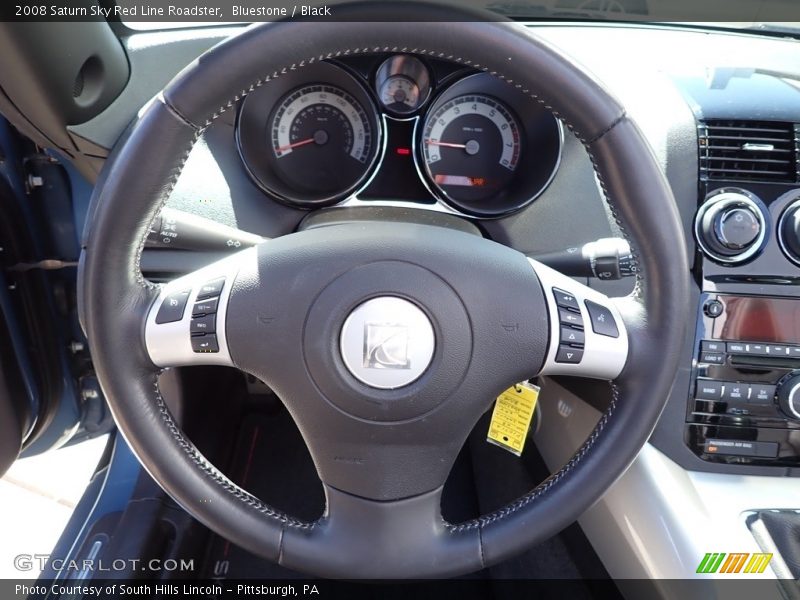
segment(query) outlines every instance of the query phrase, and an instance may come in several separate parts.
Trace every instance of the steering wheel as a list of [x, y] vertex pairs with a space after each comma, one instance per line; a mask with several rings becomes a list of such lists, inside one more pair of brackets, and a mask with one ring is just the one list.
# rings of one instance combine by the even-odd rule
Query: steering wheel
[[[441, 577], [476, 571], [534, 546], [576, 520], [621, 475], [645, 443], [660, 414], [673, 381], [687, 317], [688, 263], [674, 198], [643, 135], [618, 102], [588, 72], [520, 25], [478, 21], [471, 12], [405, 2], [338, 6], [336, 22], [282, 22], [254, 26], [211, 49], [176, 76], [142, 114], [105, 169], [96, 188], [80, 269], [81, 310], [97, 373], [117, 425], [146, 470], [188, 512], [217, 533], [248, 550], [287, 567], [322, 576], [354, 578]], [[169, 196], [193, 145], [213, 122], [251, 92], [320, 60], [395, 51], [450, 60], [494, 75], [552, 111], [585, 146], [612, 212], [632, 244], [638, 276], [632, 295], [611, 299], [505, 246], [474, 235], [430, 225], [394, 223], [343, 224], [295, 233], [264, 242], [162, 286], [145, 280], [139, 263], [147, 231]], [[177, 425], [158, 390], [161, 368], [209, 364], [233, 366], [264, 381], [285, 404], [308, 446], [326, 494], [326, 511], [317, 522], [305, 522], [277, 511], [233, 483], [203, 457]], [[565, 466], [527, 494], [494, 513], [461, 524], [446, 523], [439, 511], [442, 486], [470, 430], [503, 389], [535, 376], [552, 373], [609, 380], [614, 399], [583, 446]], [[216, 342], [193, 348], [190, 330], [194, 303], [215, 304]], [[567, 357], [560, 342], [564, 322], [583, 325], [583, 354]], [[359, 23], [367, 10], [373, 23]]]

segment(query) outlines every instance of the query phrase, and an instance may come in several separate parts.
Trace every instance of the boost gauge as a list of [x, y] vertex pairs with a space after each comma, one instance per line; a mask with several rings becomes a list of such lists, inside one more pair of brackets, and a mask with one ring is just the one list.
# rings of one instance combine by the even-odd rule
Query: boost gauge
[[430, 93], [430, 75], [425, 65], [418, 59], [409, 55], [395, 55], [384, 61], [378, 69], [376, 76], [376, 87], [380, 101], [386, 110], [398, 116], [410, 115], [419, 109], [427, 100]]
[[381, 101], [386, 107], [390, 108], [396, 112], [411, 111], [415, 110], [420, 104], [420, 91], [418, 85], [410, 79], [402, 75], [393, 75], [384, 81], [379, 92]]

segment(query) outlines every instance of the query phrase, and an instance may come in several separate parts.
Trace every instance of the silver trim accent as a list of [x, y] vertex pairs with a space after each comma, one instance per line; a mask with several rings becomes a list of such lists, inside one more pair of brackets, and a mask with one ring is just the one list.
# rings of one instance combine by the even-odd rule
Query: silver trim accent
[[[374, 160], [361, 184], [356, 186], [352, 193], [330, 207], [336, 207], [345, 205], [350, 198], [356, 198], [358, 194], [368, 188], [377, 175], [384, 162], [388, 145], [388, 136], [386, 132], [387, 127], [386, 125], [387, 115], [379, 111], [377, 107], [373, 106], [377, 119], [380, 141], [379, 149]], [[312, 209], [317, 208], [327, 208], [325, 207], [311, 207]]]
[[[750, 530], [763, 552], [772, 554], [769, 565], [776, 576], [781, 582], [784, 594], [787, 600], [800, 600], [800, 587], [795, 584], [794, 577], [770, 534], [761, 518], [756, 517], [750, 525]], [[757, 516], [758, 512], [754, 511], [747, 516]]]
[[777, 223], [777, 237], [779, 246], [785, 257], [793, 263], [800, 266], [800, 257], [794, 257], [792, 253], [788, 249], [785, 243], [783, 232], [783, 223], [786, 216], [790, 210], [799, 206], [800, 206], [800, 197], [787, 205], [782, 212]]
[[418, 159], [417, 138], [417, 129], [420, 119], [419, 115], [411, 117], [402, 118], [383, 115], [385, 127], [385, 120], [406, 121], [414, 121], [411, 144], [411, 152], [417, 174], [426, 190], [431, 194], [434, 204], [424, 204], [401, 200], [361, 200], [357, 194], [367, 188], [382, 167], [388, 141], [388, 136], [384, 135], [385, 142], [384, 149], [380, 162], [376, 165], [373, 174], [365, 185], [350, 197], [332, 207], [363, 207], [372, 206], [408, 208], [442, 213], [471, 218], [485, 218], [472, 216], [454, 209], [442, 200], [431, 188], [426, 178], [420, 170]]
[[[761, 250], [764, 244], [768, 229], [766, 219], [757, 196], [745, 190], [738, 188], [721, 188], [708, 195], [696, 213], [693, 228], [696, 241], [704, 253], [711, 259], [724, 264], [735, 264], [743, 262], [751, 258]], [[749, 248], [742, 253], [732, 256], [723, 256], [710, 249], [704, 241], [702, 233], [702, 221], [709, 209], [720, 204], [719, 210], [738, 204], [746, 206], [751, 209], [758, 219], [761, 227], [759, 235]]]
[[[256, 260], [256, 252], [255, 246], [232, 255], [165, 284], [161, 289], [158, 297], [149, 310], [145, 325], [145, 342], [148, 353], [154, 364], [162, 368], [193, 365], [212, 365], [233, 366], [227, 343], [226, 320], [228, 303], [235, 278], [244, 260]], [[216, 334], [219, 352], [215, 353], [196, 353], [192, 350], [190, 328], [192, 308], [197, 299], [199, 287], [207, 282], [222, 277], [226, 280], [220, 295], [216, 315]], [[159, 309], [166, 296], [185, 289], [192, 289], [182, 319], [173, 323], [156, 324], [155, 320]]]
[[800, 413], [795, 407], [794, 399], [796, 395], [800, 389], [800, 382], [793, 387], [789, 393], [787, 400], [787, 407], [791, 413], [796, 417], [794, 418], [800, 419]]
[[[719, 588], [732, 582], [723, 575], [696, 574], [696, 568], [706, 552], [763, 552], [747, 528], [746, 517], [754, 509], [798, 509], [797, 482], [793, 478], [695, 472], [684, 470], [648, 442], [628, 470], [603, 496], [597, 503], [580, 517], [579, 524], [613, 579], [660, 579], [662, 584], [653, 589], [655, 599], [671, 600], [677, 598], [688, 600], [731, 597]], [[569, 460], [591, 432], [602, 414], [551, 379], [543, 378], [539, 403], [542, 425], [533, 438], [549, 469], [554, 472]], [[569, 418], [560, 417], [557, 411], [560, 402], [573, 408]], [[768, 580], [776, 577], [770, 568], [763, 573], [752, 576]], [[681, 584], [688, 579], [702, 579], [707, 581], [688, 587]]]
[[[613, 380], [619, 375], [627, 362], [629, 347], [627, 332], [620, 313], [609, 297], [586, 286], [533, 259], [528, 258], [542, 286], [549, 314], [550, 330], [549, 347], [541, 375], [570, 375], [608, 380]], [[554, 287], [570, 293], [577, 299], [584, 326], [585, 342], [581, 362], [576, 364], [555, 362], [559, 346], [561, 328], [556, 300], [552, 291]], [[619, 338], [600, 335], [593, 331], [584, 300], [590, 300], [609, 309], [614, 317], [619, 333]]]
[[741, 149], [747, 151], [755, 151], [759, 152], [768, 151], [774, 151], [775, 148], [773, 144], [761, 144], [757, 143], [747, 142], [741, 146]]
[[392, 296], [381, 296], [366, 301], [354, 309], [344, 322], [340, 335], [340, 352], [346, 367], [354, 377], [366, 385], [380, 389], [395, 389], [409, 384], [418, 379], [429, 368], [435, 349], [435, 337], [433, 327], [428, 317], [418, 306], [407, 300]]
[[[421, 114], [406, 118], [382, 114], [385, 128], [385, 120], [406, 121], [414, 121], [411, 144], [411, 153], [413, 158], [415, 170], [423, 185], [435, 201], [435, 204], [424, 204], [401, 200], [361, 200], [357, 195], [367, 188], [382, 167], [388, 143], [388, 136], [384, 135], [384, 146], [380, 159], [374, 167], [372, 174], [366, 183], [349, 197], [332, 207], [384, 206], [417, 209], [454, 215], [479, 220], [491, 220], [505, 217], [507, 214], [495, 216], [485, 216], [468, 214], [450, 205], [444, 198], [444, 194], [432, 185], [420, 164], [420, 152], [418, 147], [419, 127], [423, 122]], [[534, 195], [527, 199], [519, 209], [513, 210], [510, 214], [516, 213], [528, 207], [548, 189], [558, 173], [563, 157], [565, 135], [563, 123], [556, 118], [559, 134], [559, 149], [557, 159], [549, 177], [542, 187]]]

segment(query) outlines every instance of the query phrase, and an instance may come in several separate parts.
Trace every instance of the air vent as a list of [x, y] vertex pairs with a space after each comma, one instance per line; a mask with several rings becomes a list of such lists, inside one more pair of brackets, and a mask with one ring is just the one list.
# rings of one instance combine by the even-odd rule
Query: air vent
[[768, 121], [722, 120], [708, 120], [698, 125], [701, 179], [800, 183], [800, 124]]

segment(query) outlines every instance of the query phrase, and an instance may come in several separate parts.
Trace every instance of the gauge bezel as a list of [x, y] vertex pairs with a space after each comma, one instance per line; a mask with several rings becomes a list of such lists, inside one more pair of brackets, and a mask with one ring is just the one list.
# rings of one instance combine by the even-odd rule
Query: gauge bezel
[[[320, 62], [300, 70], [287, 73], [250, 93], [244, 100], [238, 112], [235, 133], [237, 149], [246, 171], [257, 186], [275, 200], [296, 208], [312, 209], [334, 205], [356, 194], [368, 184], [385, 150], [384, 135], [381, 117], [373, 97], [362, 81], [340, 66], [326, 62]], [[316, 85], [324, 85], [339, 88], [360, 104], [370, 128], [372, 141], [363, 171], [354, 183], [331, 194], [311, 196], [298, 193], [284, 182], [275, 167], [277, 159], [271, 141], [273, 119], [277, 109], [288, 95], [299, 89]]]
[[[517, 212], [528, 206], [550, 185], [559, 167], [563, 146], [564, 132], [560, 121], [550, 112], [529, 97], [488, 73], [476, 73], [459, 79], [438, 93], [429, 106], [424, 116], [417, 121], [414, 134], [416, 150], [415, 157], [418, 172], [431, 193], [439, 200], [455, 210], [470, 216], [482, 218], [500, 218]], [[424, 134], [433, 115], [445, 104], [453, 99], [464, 95], [475, 95], [488, 96], [504, 107], [516, 122], [520, 135], [520, 158], [509, 184], [492, 196], [481, 200], [466, 200], [455, 197], [436, 183], [424, 155]], [[538, 141], [547, 146], [542, 153], [545, 161], [537, 161], [532, 168], [529, 156]]]

